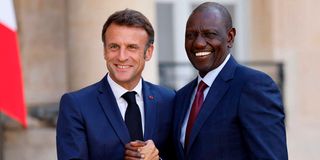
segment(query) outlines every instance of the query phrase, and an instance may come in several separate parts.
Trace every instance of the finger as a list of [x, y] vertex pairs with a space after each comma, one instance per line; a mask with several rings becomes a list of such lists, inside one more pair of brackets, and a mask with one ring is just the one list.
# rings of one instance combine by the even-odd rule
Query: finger
[[147, 145], [143, 147], [141, 147], [141, 149], [140, 153], [145, 155], [145, 160], [153, 160], [157, 158], [159, 153], [158, 149], [155, 146], [153, 142], [149, 141], [148, 143], [147, 141]]
[[133, 151], [139, 151], [139, 148], [144, 146], [147, 144], [145, 142], [141, 141], [140, 141], [136, 140], [138, 141], [133, 141], [125, 145], [125, 148]]
[[125, 149], [128, 150], [134, 151], [138, 152], [139, 148], [140, 147], [135, 147], [133, 146], [129, 143], [125, 145]]
[[125, 153], [126, 158], [127, 157], [134, 158], [139, 158], [137, 159], [141, 158], [140, 159], [144, 157], [144, 155], [143, 155], [139, 152], [138, 151], [126, 150]]
[[159, 156], [159, 153], [158, 149], [155, 148], [151, 154], [151, 157], [155, 158], [155, 157]]
[[124, 160], [143, 160], [141, 158], [129, 157], [124, 157]]
[[155, 155], [159, 155], [159, 150], [157, 149], [155, 149], [154, 152]]
[[161, 156], [157, 155], [151, 158], [147, 159], [144, 160], [159, 160], [161, 158], [159, 157]]
[[141, 146], [141, 151], [139, 152], [144, 153], [148, 153], [149, 151], [149, 154], [153, 152], [156, 148], [152, 140], [148, 140], [147, 142], [146, 140], [146, 145], [142, 147]]
[[153, 140], [148, 140], [144, 142], [147, 144], [152, 144], [150, 145], [154, 144]]
[[138, 140], [130, 142], [130, 145], [134, 147], [142, 147], [146, 145], [148, 143]]
[[159, 158], [159, 152], [157, 148], [155, 147], [154, 146], [153, 150], [150, 151], [150, 156], [149, 154], [147, 158], [149, 159], [147, 160], [158, 160]]

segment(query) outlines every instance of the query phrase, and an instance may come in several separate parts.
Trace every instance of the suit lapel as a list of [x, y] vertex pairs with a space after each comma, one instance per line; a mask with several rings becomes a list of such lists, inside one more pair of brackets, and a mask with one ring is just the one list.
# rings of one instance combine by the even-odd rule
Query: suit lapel
[[190, 100], [194, 89], [197, 85], [197, 78], [193, 80], [189, 85], [186, 90], [185, 95], [184, 95], [180, 97], [186, 100], [182, 100], [183, 103], [180, 111], [178, 115], [180, 115], [178, 121], [179, 119], [178, 128], [177, 126], [178, 130], [178, 134], [177, 135], [180, 142], [181, 131], [182, 125], [185, 118], [188, 110], [190, 106]]
[[195, 122], [191, 132], [189, 145], [188, 148], [188, 152], [193, 143], [202, 126], [206, 120], [216, 107], [218, 103], [228, 89], [229, 87], [229, 85], [217, 77], [216, 81], [215, 81], [213, 86], [211, 86], [211, 87], [200, 111]]
[[130, 142], [130, 136], [126, 126], [124, 122], [119, 109], [115, 98], [113, 93], [107, 80], [107, 76], [106, 75], [102, 81], [102, 85], [99, 90], [100, 91], [100, 95], [98, 97], [99, 100], [104, 112], [106, 115], [114, 130], [124, 145]]
[[144, 81], [143, 80], [142, 86], [142, 90], [144, 103], [145, 116], [145, 120], [144, 139], [146, 140], [151, 139], [153, 138], [154, 130], [156, 125], [157, 115], [157, 98], [153, 92], [152, 91], [149, 84]]
[[[190, 106], [190, 101], [192, 94], [194, 90], [197, 85], [197, 78], [193, 80], [189, 85], [186, 90], [186, 94], [183, 96], [184, 98], [182, 106], [182, 111], [180, 115], [181, 115], [179, 121], [179, 129], [180, 127], [181, 128], [186, 115], [186, 113], [188, 110]], [[179, 134], [180, 136], [181, 130], [181, 129], [180, 129]], [[182, 102], [177, 102], [180, 103]]]
[[202, 107], [198, 115], [191, 132], [189, 145], [187, 149], [187, 153], [189, 152], [190, 148], [195, 140], [195, 139], [201, 128], [210, 115], [214, 110], [217, 106], [218, 103], [222, 98], [229, 88], [230, 87], [229, 80], [231, 80], [235, 71], [237, 63], [236, 62], [233, 58], [234, 57], [230, 57], [229, 61], [227, 63], [221, 71], [213, 83], [206, 97]]
[[[177, 133], [175, 139], [177, 142], [175, 143], [179, 144], [179, 155], [183, 157], [184, 155], [184, 148], [180, 142], [181, 132], [182, 125], [184, 121], [186, 114], [190, 106], [190, 100], [193, 92], [197, 84], [197, 78], [190, 83], [186, 86], [186, 90], [179, 100], [177, 101], [176, 99], [176, 103], [183, 103], [181, 104], [181, 108], [182, 109], [178, 108], [180, 110], [176, 111], [179, 113], [175, 115], [177, 115], [180, 117], [176, 119], [178, 120], [178, 126], [173, 129], [177, 129], [178, 130], [174, 133]], [[176, 104], [176, 106], [180, 106], [180, 104]]]

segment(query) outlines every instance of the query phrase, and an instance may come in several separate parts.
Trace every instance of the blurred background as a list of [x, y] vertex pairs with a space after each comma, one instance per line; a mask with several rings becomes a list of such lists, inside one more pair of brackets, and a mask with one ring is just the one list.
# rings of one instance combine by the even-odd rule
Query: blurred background
[[[146, 80], [178, 89], [195, 77], [196, 73], [187, 58], [184, 48], [184, 34], [186, 21], [193, 8], [204, 1], [194, 0], [70, 0], [13, 0], [16, 12], [20, 49], [20, 54], [24, 80], [24, 90], [28, 113], [28, 128], [24, 129], [16, 122], [2, 116], [2, 130], [0, 130], [0, 153], [3, 160], [56, 160], [55, 135], [55, 129], [59, 100], [63, 93], [79, 89], [100, 80], [107, 72], [103, 56], [103, 46], [101, 40], [101, 33], [102, 27], [108, 16], [115, 11], [129, 8], [138, 10], [145, 14], [151, 21], [156, 31], [156, 49], [152, 61], [148, 62], [143, 75]], [[320, 87], [319, 61], [320, 57], [320, 19], [315, 17], [320, 14], [320, 1], [316, 0], [215, 0], [226, 6], [231, 13], [237, 30], [236, 41], [232, 54], [239, 62], [269, 73], [278, 84], [282, 92], [286, 111], [287, 138], [289, 158], [293, 160], [313, 160], [320, 159], [320, 153], [318, 147], [320, 143], [320, 107], [318, 103]]]

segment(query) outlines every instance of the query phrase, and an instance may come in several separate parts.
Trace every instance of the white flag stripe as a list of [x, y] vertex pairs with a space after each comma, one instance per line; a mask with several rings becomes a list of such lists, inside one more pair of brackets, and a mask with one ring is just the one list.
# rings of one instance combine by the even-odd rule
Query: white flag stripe
[[10, 29], [14, 31], [16, 31], [17, 28], [16, 23], [14, 8], [13, 1], [11, 0], [0, 0], [0, 23], [1, 23], [6, 26]]

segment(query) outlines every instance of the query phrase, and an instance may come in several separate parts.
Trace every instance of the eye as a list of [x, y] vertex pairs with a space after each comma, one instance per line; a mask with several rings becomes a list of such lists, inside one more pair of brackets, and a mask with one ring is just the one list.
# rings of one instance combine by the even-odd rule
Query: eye
[[108, 48], [112, 49], [119, 48], [119, 46], [115, 44], [110, 44]]
[[217, 35], [217, 33], [213, 32], [206, 32], [202, 34], [205, 35], [203, 36], [211, 39], [212, 39], [216, 37]]
[[195, 39], [196, 35], [197, 37], [196, 33], [192, 32], [186, 32], [185, 37], [187, 39], [192, 40], [190, 39]]
[[130, 44], [129, 46], [128, 44], [128, 49], [131, 50], [135, 50], [139, 49], [139, 46], [135, 44]]
[[109, 44], [108, 47], [109, 49], [114, 50], [121, 48], [118, 46], [120, 45], [114, 44]]

